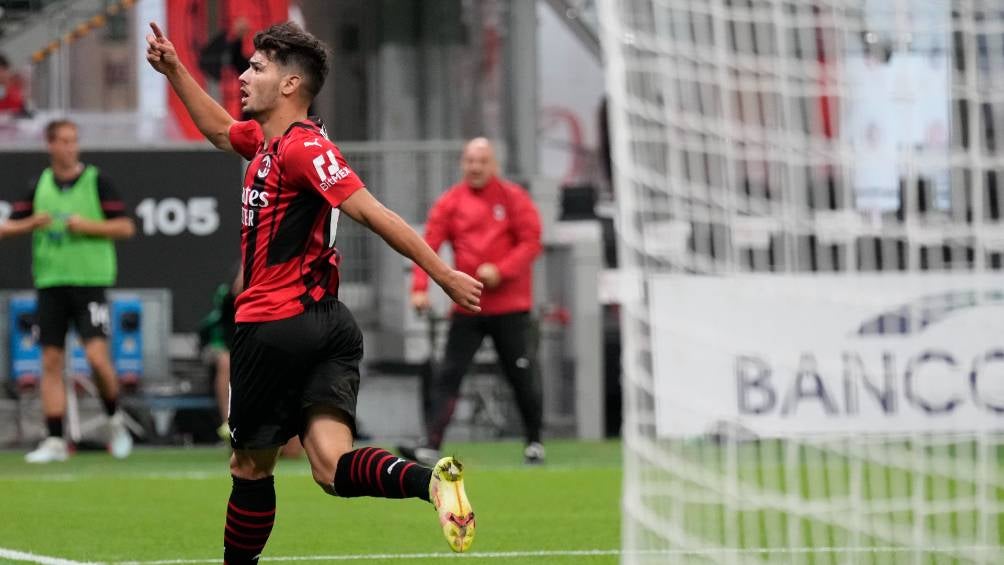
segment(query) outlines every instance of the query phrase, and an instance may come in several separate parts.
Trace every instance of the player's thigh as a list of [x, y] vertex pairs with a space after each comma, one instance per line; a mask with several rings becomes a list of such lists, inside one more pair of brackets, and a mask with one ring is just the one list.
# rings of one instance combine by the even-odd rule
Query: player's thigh
[[80, 337], [83, 342], [96, 338], [106, 339], [109, 335], [110, 321], [110, 311], [107, 301], [105, 287], [70, 287], [69, 292], [72, 304], [71, 318]]
[[307, 415], [319, 413], [336, 413], [349, 428], [351, 438], [356, 432], [357, 399], [360, 383], [360, 366], [363, 355], [363, 336], [351, 312], [340, 302], [330, 301], [315, 306], [311, 311], [309, 324], [324, 336], [315, 354], [314, 360], [306, 374], [302, 402]]
[[[231, 410], [230, 421], [235, 447], [258, 448], [284, 443], [291, 437], [305, 432], [307, 410], [317, 406], [336, 407], [348, 416], [353, 431], [359, 383], [359, 366], [362, 355], [362, 336], [350, 313], [336, 300], [311, 305], [303, 314], [281, 320], [256, 324], [239, 324], [231, 356]], [[247, 433], [254, 433], [254, 439], [248, 438]]]
[[237, 330], [233, 349], [230, 355], [230, 404], [229, 423], [231, 430], [231, 446], [239, 450], [256, 450], [278, 448], [299, 431], [302, 420], [302, 409], [300, 400], [305, 367], [296, 356], [274, 346], [268, 339], [271, 322], [256, 324], [240, 324]]
[[64, 287], [40, 288], [37, 293], [37, 302], [36, 325], [34, 329], [37, 335], [40, 344], [44, 347], [64, 348], [70, 313], [72, 305], [70, 299], [68, 289]]

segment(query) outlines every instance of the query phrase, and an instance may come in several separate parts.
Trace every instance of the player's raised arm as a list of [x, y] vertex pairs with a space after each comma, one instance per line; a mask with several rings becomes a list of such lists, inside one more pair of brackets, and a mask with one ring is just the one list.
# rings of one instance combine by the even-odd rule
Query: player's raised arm
[[205, 92], [189, 73], [180, 60], [172, 43], [168, 40], [155, 22], [150, 22], [152, 33], [147, 35], [147, 59], [153, 68], [166, 76], [174, 90], [184, 104], [190, 116], [203, 135], [215, 146], [224, 150], [233, 151], [229, 137], [229, 128], [235, 121], [224, 108]]

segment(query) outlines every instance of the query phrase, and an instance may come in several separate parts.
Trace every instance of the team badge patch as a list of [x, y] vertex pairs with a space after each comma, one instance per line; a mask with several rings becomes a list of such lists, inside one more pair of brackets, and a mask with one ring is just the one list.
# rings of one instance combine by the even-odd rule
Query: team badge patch
[[260, 178], [266, 178], [270, 170], [271, 164], [271, 158], [269, 155], [265, 155], [262, 159], [260, 166], [257, 172], [257, 176]]

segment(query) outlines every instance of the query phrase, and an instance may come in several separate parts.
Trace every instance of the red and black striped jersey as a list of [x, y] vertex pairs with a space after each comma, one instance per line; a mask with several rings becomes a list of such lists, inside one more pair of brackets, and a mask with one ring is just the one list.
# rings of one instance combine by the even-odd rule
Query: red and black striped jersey
[[229, 136], [233, 149], [251, 162], [244, 175], [242, 191], [242, 221], [241, 242], [245, 290], [236, 298], [236, 321], [241, 322], [258, 322], [284, 319], [302, 313], [306, 305], [337, 294], [339, 281], [338, 265], [340, 257], [334, 246], [340, 203], [365, 185], [346, 163], [338, 148], [327, 138], [322, 125], [314, 120], [293, 123], [284, 134], [266, 142], [260, 124], [254, 121], [237, 122], [230, 127]]

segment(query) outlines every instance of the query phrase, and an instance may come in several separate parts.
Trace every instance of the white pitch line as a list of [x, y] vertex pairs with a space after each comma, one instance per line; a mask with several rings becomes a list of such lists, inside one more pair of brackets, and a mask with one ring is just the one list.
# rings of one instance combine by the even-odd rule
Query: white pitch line
[[[810, 548], [762, 548], [752, 549], [726, 548], [687, 550], [683, 549], [649, 550], [596, 549], [586, 550], [555, 550], [488, 552], [476, 552], [464, 554], [436, 553], [364, 554], [263, 557], [262, 562], [318, 562], [397, 560], [421, 560], [450, 558], [457, 559], [483, 559], [602, 556], [645, 555], [680, 556], [735, 554], [791, 554], [824, 553], [849, 554], [869, 553], [873, 554], [908, 553], [923, 551], [954, 549], [993, 553], [1001, 551], [1004, 547], [998, 546], [975, 546], [958, 548], [904, 547], [842, 548], [832, 547]], [[39, 555], [0, 547], [0, 558], [45, 565], [106, 565], [99, 562], [83, 562]], [[208, 559], [180, 559], [114, 562], [114, 565], [187, 565], [219, 563], [219, 557]]]
[[[570, 556], [620, 556], [623, 550], [615, 549], [610, 550], [579, 550], [484, 552], [475, 552], [463, 554], [445, 553], [374, 554], [355, 554], [304, 556], [262, 557], [261, 562], [336, 561], [404, 560], [417, 560], [450, 558], [461, 559], [480, 559], [533, 557]], [[129, 561], [117, 562], [113, 565], [190, 565], [207, 563], [219, 563], [219, 558], [212, 559], [183, 559], [148, 561]]]
[[[943, 552], [948, 550], [986, 552], [992, 557], [1004, 548], [999, 546], [945, 547], [861, 547], [853, 548], [831, 547], [807, 548], [713, 548], [691, 549], [637, 550], [605, 549], [579, 550], [556, 550], [489, 552], [476, 552], [462, 554], [440, 553], [380, 554], [358, 554], [270, 557], [263, 557], [261, 562], [332, 562], [345, 561], [459, 559], [532, 558], [543, 557], [619, 556], [630, 555], [655, 555], [668, 557], [719, 556], [731, 554], [742, 555], [772, 555], [835, 554], [840, 555], [863, 554], [898, 554], [920, 552]], [[117, 562], [112, 565], [181, 565], [214, 564], [219, 562], [219, 558], [207, 559], [181, 559], [146, 561], [127, 561]]]
[[5, 548], [0, 548], [0, 558], [9, 559], [16, 561], [34, 563], [42, 565], [100, 565], [95, 563], [74, 561], [65, 559], [39, 555], [27, 552], [18, 551]]

